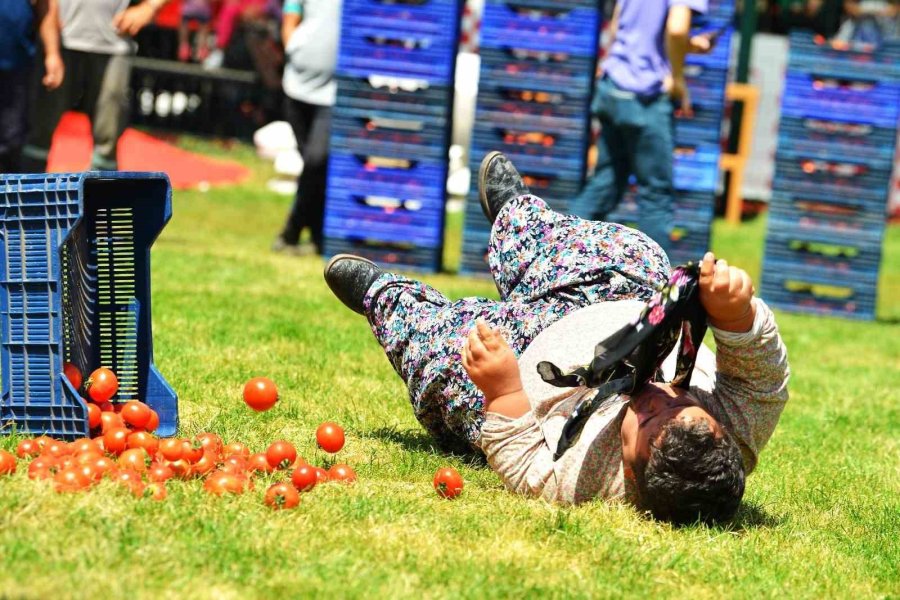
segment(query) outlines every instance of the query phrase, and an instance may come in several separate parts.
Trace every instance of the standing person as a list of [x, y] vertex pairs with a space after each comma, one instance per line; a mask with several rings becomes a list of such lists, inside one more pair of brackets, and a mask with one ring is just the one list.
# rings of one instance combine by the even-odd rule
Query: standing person
[[[77, 107], [87, 113], [91, 121], [94, 147], [90, 168], [100, 170], [117, 170], [117, 142], [127, 124], [128, 116], [131, 59], [136, 47], [132, 37], [150, 23], [168, 0], [145, 0], [129, 8], [130, 0], [57, 0], [62, 27], [62, 54], [68, 73], [62, 85], [53, 90], [39, 89], [32, 107], [32, 129], [23, 152], [23, 167], [30, 172], [45, 172], [54, 132], [64, 112]], [[45, 77], [45, 72], [38, 68], [38, 77]]]
[[690, 46], [691, 11], [706, 13], [708, 0], [618, 0], [611, 24], [613, 41], [607, 57], [602, 64], [603, 75], [597, 84], [591, 110], [601, 123], [596, 172], [574, 201], [576, 206], [594, 207], [593, 218], [601, 221], [616, 208], [625, 193], [629, 178], [633, 173], [637, 181], [637, 201], [639, 209], [639, 228], [665, 249], [669, 250], [674, 196], [673, 167], [674, 138], [672, 101], [680, 101], [685, 114], [690, 114], [690, 98], [684, 75], [684, 60]]
[[[285, 111], [295, 135], [299, 152], [303, 159], [303, 169], [298, 181], [296, 196], [283, 228], [273, 245], [273, 250], [299, 254], [321, 254], [323, 250], [323, 230], [328, 157], [332, 111], [336, 98], [337, 86], [333, 77], [337, 59], [342, 4], [341, 0], [287, 0], [284, 6], [282, 36], [285, 47], [286, 62], [283, 79], [284, 91], [287, 97]], [[299, 240], [303, 229], [309, 229], [311, 242], [300, 245]]]
[[196, 61], [202, 63], [210, 56], [209, 44], [210, 22], [212, 18], [212, 11], [211, 0], [187, 0], [182, 4], [181, 13], [181, 21], [179, 25], [179, 37], [178, 60], [182, 62], [189, 62], [192, 58], [192, 52], [190, 38], [190, 29], [192, 22], [197, 28], [196, 51], [193, 55], [196, 57]]
[[28, 0], [0, 0], [0, 89], [4, 89], [4, 99], [0, 104], [0, 173], [13, 173], [21, 171], [21, 152], [26, 140], [27, 133], [30, 80], [36, 49], [32, 32], [37, 29], [44, 52], [44, 75], [41, 82], [49, 91], [58, 88], [64, 77], [64, 66], [60, 52], [59, 39], [59, 22], [56, 0], [39, 0], [34, 4]]

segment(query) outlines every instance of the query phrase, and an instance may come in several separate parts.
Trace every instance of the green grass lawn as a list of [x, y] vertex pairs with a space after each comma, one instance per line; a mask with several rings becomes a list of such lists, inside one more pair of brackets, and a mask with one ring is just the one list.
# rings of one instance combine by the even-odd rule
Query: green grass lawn
[[[229, 155], [254, 168], [254, 178], [240, 187], [174, 194], [174, 217], [152, 249], [154, 351], [157, 366], [179, 393], [182, 436], [209, 430], [260, 450], [277, 438], [290, 439], [310, 462], [321, 462], [312, 433], [322, 420], [335, 420], [345, 426], [349, 439], [339, 458], [356, 468], [360, 480], [352, 487], [325, 485], [304, 496], [299, 509], [275, 513], [261, 503], [268, 480], [258, 480], [255, 490], [240, 497], [218, 498], [203, 493], [199, 482], [172, 482], [165, 503], [135, 500], [108, 483], [83, 495], [63, 495], [27, 479], [24, 468], [0, 483], [0, 598], [94, 598], [471, 597], [691, 597], [883, 598], [900, 596], [900, 242], [900, 227], [887, 231], [877, 323], [778, 313], [778, 319], [792, 360], [791, 400], [748, 485], [744, 507], [732, 528], [675, 528], [645, 520], [629, 507], [598, 502], [569, 509], [509, 495], [488, 467], [436, 452], [412, 416], [404, 389], [362, 318], [341, 307], [323, 284], [321, 260], [273, 255], [268, 249], [291, 200], [268, 193], [262, 185], [271, 172], [243, 146]], [[759, 277], [764, 221], [759, 219], [737, 227], [716, 222], [713, 250]], [[240, 400], [243, 382], [255, 375], [267, 375], [280, 385], [282, 401], [268, 413], [254, 414]], [[489, 282], [444, 274], [423, 278], [452, 297], [495, 294]], [[458, 468], [467, 482], [462, 498], [452, 502], [439, 499], [430, 485], [434, 471], [445, 464]], [[188, 140], [189, 147], [222, 154], [209, 143]], [[5, 438], [0, 447], [13, 449], [17, 439]], [[458, 249], [458, 233], [449, 244]]]

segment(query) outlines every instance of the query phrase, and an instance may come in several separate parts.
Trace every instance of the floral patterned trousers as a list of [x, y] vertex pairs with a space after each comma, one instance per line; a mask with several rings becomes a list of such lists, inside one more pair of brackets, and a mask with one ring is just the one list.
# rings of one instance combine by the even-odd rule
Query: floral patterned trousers
[[492, 228], [487, 261], [502, 300], [474, 297], [452, 301], [427, 284], [392, 273], [384, 273], [372, 285], [363, 299], [369, 324], [394, 368], [407, 385], [415, 416], [442, 449], [463, 452], [476, 448], [484, 416], [483, 396], [462, 367], [461, 352], [469, 332], [478, 317], [500, 331], [518, 356], [544, 328], [574, 311], [599, 302], [629, 299], [647, 300], [668, 280], [670, 265], [662, 248], [643, 233], [615, 223], [590, 221], [554, 212], [540, 198], [525, 194], [502, 207]]

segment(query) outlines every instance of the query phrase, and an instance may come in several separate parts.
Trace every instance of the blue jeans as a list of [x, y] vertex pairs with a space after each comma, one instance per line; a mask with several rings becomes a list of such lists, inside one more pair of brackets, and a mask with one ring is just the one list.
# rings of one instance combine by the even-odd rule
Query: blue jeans
[[589, 217], [595, 220], [606, 220], [606, 216], [617, 207], [625, 193], [630, 175], [634, 174], [637, 184], [636, 198], [639, 210], [639, 228], [661, 246], [668, 253], [671, 248], [671, 229], [674, 197], [673, 170], [674, 137], [673, 132], [673, 106], [667, 94], [661, 94], [652, 98], [643, 98], [619, 88], [606, 76], [598, 82], [591, 112], [599, 117], [602, 127], [598, 148], [598, 161], [595, 174], [587, 183], [573, 203], [574, 206], [594, 206], [594, 212]]

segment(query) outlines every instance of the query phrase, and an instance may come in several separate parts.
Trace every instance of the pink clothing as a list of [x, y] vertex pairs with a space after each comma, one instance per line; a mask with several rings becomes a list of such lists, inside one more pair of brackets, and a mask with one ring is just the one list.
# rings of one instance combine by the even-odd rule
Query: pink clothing
[[216, 22], [216, 46], [220, 49], [225, 49], [231, 40], [240, 18], [245, 11], [256, 9], [260, 12], [266, 11], [269, 5], [269, 0], [227, 0], [220, 10]]
[[[564, 504], [576, 504], [598, 498], [634, 501], [635, 491], [630, 481], [624, 478], [620, 430], [628, 398], [621, 395], [589, 418], [578, 441], [556, 462], [553, 457], [562, 428], [573, 407], [582, 396], [594, 391], [583, 387], [566, 390], [527, 380], [539, 359], [559, 360], [552, 353], [554, 348], [559, 349], [562, 340], [572, 338], [572, 330], [582, 333], [603, 309], [603, 305], [592, 305], [564, 318], [540, 334], [519, 358], [525, 390], [531, 400], [532, 410], [516, 420], [489, 412], [482, 427], [480, 443], [490, 465], [510, 491]], [[750, 332], [739, 334], [711, 328], [718, 348], [715, 356], [707, 347], [701, 347], [691, 381], [691, 392], [734, 438], [741, 450], [747, 474], [754, 469], [760, 452], [773, 432], [788, 398], [787, 385], [789, 374], [786, 352], [771, 311], [761, 300], [755, 299], [756, 319]], [[670, 377], [674, 360], [667, 360], [662, 369]], [[570, 364], [584, 364], [583, 356], [574, 356]], [[587, 335], [589, 344], [582, 349], [588, 352], [595, 339]], [[564, 329], [562, 338], [554, 327]]]

